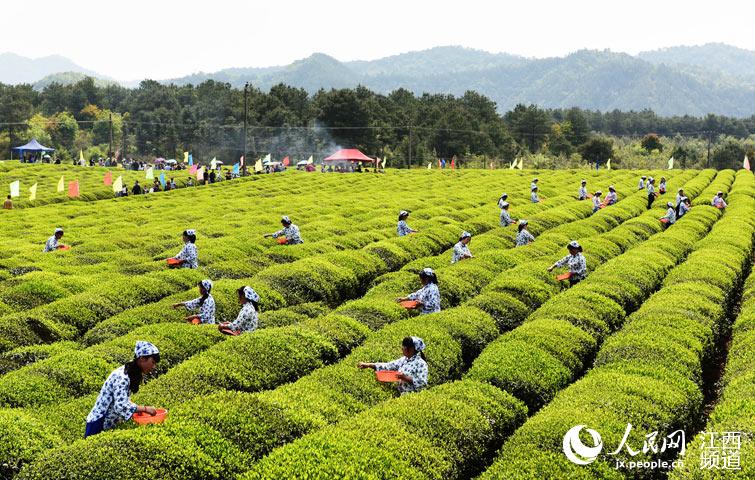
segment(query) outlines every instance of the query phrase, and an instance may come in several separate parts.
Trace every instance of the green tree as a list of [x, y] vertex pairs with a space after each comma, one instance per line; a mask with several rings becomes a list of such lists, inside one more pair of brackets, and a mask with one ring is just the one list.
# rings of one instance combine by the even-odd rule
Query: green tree
[[717, 169], [737, 169], [741, 168], [746, 151], [742, 143], [736, 139], [731, 137], [727, 137], [716, 146], [711, 155], [711, 162], [713, 167]]
[[534, 105], [526, 106], [522, 104], [518, 104], [514, 109], [506, 114], [505, 118], [510, 127], [513, 136], [521, 145], [526, 146], [531, 153], [538, 151], [545, 142], [550, 131], [550, 117], [547, 112]]
[[643, 148], [649, 153], [654, 150], [658, 150], [659, 152], [663, 150], [663, 145], [658, 135], [654, 133], [649, 133], [642, 138], [641, 144]]
[[52, 140], [54, 146], [59, 149], [63, 149], [72, 150], [79, 128], [76, 119], [69, 113], [64, 111], [56, 114], [52, 117], [48, 127], [48, 131]]
[[610, 138], [602, 136], [593, 136], [579, 148], [579, 152], [581, 155], [588, 163], [601, 165], [606, 163], [608, 159], [614, 157], [613, 146], [613, 140]]
[[576, 147], [584, 143], [588, 140], [590, 129], [586, 117], [579, 108], [572, 108], [567, 112], [565, 120], [569, 123], [569, 128], [563, 132], [566, 138], [572, 145]]

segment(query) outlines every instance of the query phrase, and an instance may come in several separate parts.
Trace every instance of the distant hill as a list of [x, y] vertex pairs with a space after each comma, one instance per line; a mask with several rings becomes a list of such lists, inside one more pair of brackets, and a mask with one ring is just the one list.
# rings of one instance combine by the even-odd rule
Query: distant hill
[[638, 57], [649, 62], [656, 64], [664, 63], [668, 65], [687, 65], [701, 67], [710, 71], [718, 71], [733, 77], [744, 77], [752, 80], [755, 76], [755, 51], [746, 50], [721, 43], [709, 43], [699, 46], [679, 46], [638, 53]]
[[99, 76], [96, 72], [83, 68], [67, 58], [58, 55], [54, 55], [33, 59], [21, 56], [11, 53], [2, 53], [0, 56], [0, 82], [8, 84], [14, 84], [25, 83], [32, 84], [50, 75], [62, 72], [74, 72], [81, 73], [92, 76]]
[[45, 77], [38, 81], [33, 83], [33, 88], [38, 91], [42, 90], [47, 86], [53, 83], [58, 83], [62, 85], [68, 85], [76, 83], [88, 77], [92, 77], [96, 86], [101, 87], [105, 87], [111, 85], [117, 85], [119, 82], [77, 72], [62, 72], [45, 76]]

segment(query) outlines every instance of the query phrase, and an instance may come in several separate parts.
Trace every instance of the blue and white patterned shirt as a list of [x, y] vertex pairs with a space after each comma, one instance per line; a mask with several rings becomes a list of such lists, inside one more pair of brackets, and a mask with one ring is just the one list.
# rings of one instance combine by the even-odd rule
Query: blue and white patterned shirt
[[459, 241], [454, 245], [453, 250], [451, 262], [452, 264], [456, 263], [461, 260], [467, 256], [472, 256], [468, 246]]
[[198, 316], [203, 324], [215, 324], [215, 313], [216, 307], [214, 299], [212, 295], [208, 295], [203, 304], [201, 302], [201, 297], [183, 303], [188, 310], [199, 310]]
[[258, 325], [258, 315], [251, 301], [243, 304], [240, 311], [235, 320], [228, 325], [229, 328], [236, 331], [247, 332], [251, 332], [257, 329]]
[[679, 215], [678, 215], [677, 219], [680, 218], [690, 210], [690, 209], [683, 201], [679, 206]]
[[647, 187], [647, 191], [648, 195], [654, 194], [655, 193], [655, 189], [653, 184], [652, 183], [648, 183]]
[[618, 199], [617, 193], [616, 192], [612, 192], [608, 191], [610, 192], [605, 196], [605, 200], [604, 201], [606, 205], [612, 205], [616, 203]]
[[714, 196], [711, 202], [712, 205], [719, 208], [725, 208], [727, 205], [723, 198], [716, 195], [717, 196]]
[[418, 353], [409, 358], [404, 356], [394, 361], [374, 364], [376, 371], [389, 370], [394, 370], [399, 372], [412, 378], [412, 382], [399, 382], [397, 388], [401, 395], [408, 393], [420, 391], [428, 385], [428, 368], [427, 364]]
[[87, 423], [97, 421], [104, 417], [105, 421], [103, 427], [106, 430], [114, 427], [118, 422], [129, 420], [136, 411], [137, 405], [130, 400], [130, 380], [128, 376], [125, 372], [125, 366], [121, 366], [112, 372], [108, 377], [101, 389], [94, 406], [88, 415], [86, 421]]
[[578, 196], [579, 200], [583, 200], [587, 198], [587, 192], [586, 188], [581, 186], [579, 189]]
[[181, 268], [198, 268], [198, 251], [195, 243], [187, 242], [179, 253], [175, 258], [186, 261], [181, 266]]
[[527, 230], [523, 229], [517, 233], [516, 240], [516, 246], [524, 246], [535, 240], [534, 236]]
[[303, 243], [298, 226], [292, 224], [272, 234], [273, 238], [277, 238], [281, 236], [286, 236], [288, 244], [299, 244]]
[[533, 203], [537, 203], [539, 202], [539, 198], [538, 197], [537, 192], [533, 191], [531, 194], [531, 202]]
[[43, 252], [48, 252], [56, 250], [58, 246], [58, 240], [55, 235], [53, 235], [46, 241], [45, 246]]
[[408, 299], [418, 301], [422, 303], [421, 314], [427, 314], [439, 312], [441, 311], [441, 299], [438, 287], [435, 283], [429, 283], [420, 289], [414, 292], [407, 297]]
[[580, 252], [575, 255], [569, 254], [554, 264], [557, 267], [563, 267], [568, 265], [569, 270], [572, 274], [572, 278], [577, 279], [584, 279], [587, 274], [587, 270], [585, 257]]
[[595, 208], [599, 209], [601, 204], [601, 200], [599, 196], [598, 197], [597, 195], [592, 198], [594, 208]]
[[397, 228], [398, 236], [405, 236], [413, 232], [414, 232], [414, 230], [410, 228], [404, 220], [399, 220], [398, 223]]
[[500, 225], [505, 227], [510, 225], [514, 223], [510, 215], [507, 210], [501, 210], [500, 217]]
[[662, 218], [666, 218], [668, 220], [668, 224], [670, 225], [675, 223], [676, 219], [676, 212], [674, 208], [673, 207], [669, 207], [667, 211], [665, 216]]

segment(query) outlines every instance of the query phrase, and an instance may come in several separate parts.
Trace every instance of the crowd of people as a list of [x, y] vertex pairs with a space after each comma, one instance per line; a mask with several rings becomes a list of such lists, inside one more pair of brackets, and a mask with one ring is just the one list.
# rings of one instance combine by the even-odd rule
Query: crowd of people
[[[152, 371], [159, 360], [159, 349], [149, 342], [139, 341], [135, 347], [133, 360], [116, 369], [108, 376], [86, 421], [85, 438], [113, 427], [119, 422], [127, 420], [139, 411], [153, 416], [157, 410], [153, 406], [136, 405], [129, 399], [130, 393], [136, 393], [144, 375]], [[357, 368], [391, 372], [400, 394], [415, 392], [427, 387], [428, 367], [424, 352], [427, 347], [421, 338], [411, 336], [403, 339], [401, 346], [403, 355], [395, 360], [383, 363], [360, 362]], [[238, 288], [237, 292], [240, 309], [234, 321], [217, 323], [219, 331], [229, 335], [238, 335], [255, 331], [259, 326], [260, 297], [251, 286], [245, 285]], [[420, 288], [404, 297], [395, 299], [407, 308], [415, 309], [422, 315], [441, 312], [441, 292], [437, 276], [433, 268], [424, 268], [418, 273]], [[184, 320], [194, 324], [216, 324], [216, 304], [212, 294], [213, 282], [209, 278], [198, 282], [199, 297], [173, 304], [173, 308], [192, 312]], [[588, 273], [582, 246], [575, 239], [566, 244], [568, 254], [548, 267], [548, 272], [564, 267], [568, 272], [556, 277], [572, 286], [585, 279]], [[167, 260], [172, 268], [199, 268], [199, 257], [196, 245], [197, 235], [195, 230], [187, 229], [182, 233], [183, 247], [177, 255]], [[500, 224], [503, 228], [517, 223], [515, 249], [536, 241], [528, 229], [528, 220], [514, 220], [509, 213], [508, 195], [504, 192], [496, 202], [500, 210]], [[276, 232], [265, 234], [264, 238], [276, 238], [280, 244], [294, 245], [303, 243], [299, 227], [286, 215], [281, 218], [282, 228]], [[614, 186], [609, 186], [609, 193], [601, 203], [602, 192], [588, 193], [586, 180], [581, 180], [577, 198], [581, 201], [593, 198], [594, 211], [615, 204], [618, 199]], [[690, 210], [690, 202], [680, 187], [675, 203], [667, 202], [667, 213], [661, 220], [669, 227]], [[472, 237], [471, 233], [464, 230], [452, 250], [451, 265], [474, 257], [469, 247]], [[403, 210], [398, 215], [397, 234], [401, 237], [419, 232], [406, 224], [410, 212]], [[44, 251], [49, 252], [62, 247], [63, 228], [58, 228], [45, 244]], [[643, 176], [639, 184], [640, 190], [648, 189], [648, 208], [652, 205], [651, 196], [655, 199], [654, 179]], [[721, 191], [710, 202], [717, 208], [727, 207]], [[537, 196], [537, 177], [530, 186], [533, 200]], [[662, 177], [658, 194], [665, 194], [666, 183]], [[140, 193], [137, 182], [132, 190], [134, 194]]]

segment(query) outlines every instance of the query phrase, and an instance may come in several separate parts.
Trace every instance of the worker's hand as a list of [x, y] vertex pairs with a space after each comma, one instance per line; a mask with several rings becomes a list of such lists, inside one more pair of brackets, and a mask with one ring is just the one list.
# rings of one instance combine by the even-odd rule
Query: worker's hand
[[264, 238], [268, 238], [272, 237], [272, 234], [264, 234], [263, 236]]
[[141, 411], [150, 415], [155, 415], [157, 412], [154, 406], [143, 406]]
[[172, 308], [177, 309], [184, 305], [181, 303], [176, 303], [172, 305]]
[[413, 381], [412, 377], [402, 373], [398, 373], [397, 376], [398, 379], [402, 382], [410, 383]]
[[361, 369], [368, 368], [371, 366], [367, 363], [363, 362], [359, 362], [357, 366], [357, 367]]
[[406, 300], [406, 298], [398, 297], [400, 298], [396, 298], [396, 302], [399, 303]]
[[554, 266], [550, 266], [548, 269], [548, 272], [551, 272], [554, 268]]

